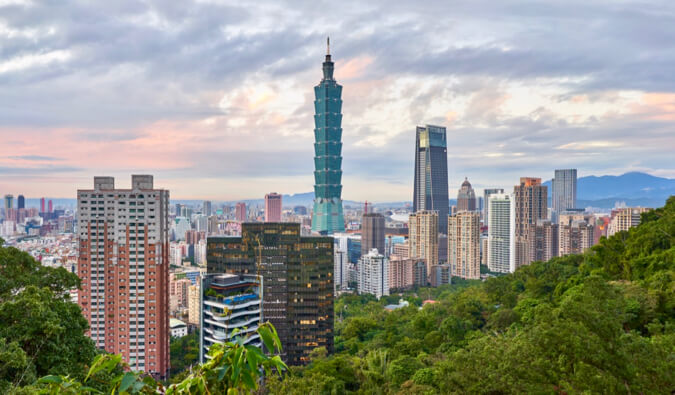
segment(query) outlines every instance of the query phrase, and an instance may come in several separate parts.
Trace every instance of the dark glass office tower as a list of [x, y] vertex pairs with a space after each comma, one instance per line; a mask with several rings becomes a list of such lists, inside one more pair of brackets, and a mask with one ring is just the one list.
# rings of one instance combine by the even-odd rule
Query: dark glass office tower
[[328, 48], [327, 54], [323, 66], [323, 78], [318, 86], [314, 87], [315, 95], [315, 132], [315, 156], [314, 160], [315, 168], [315, 184], [314, 188], [315, 196], [312, 219], [312, 231], [325, 235], [329, 235], [336, 232], [345, 232], [341, 194], [342, 187], [341, 182], [342, 173], [341, 168], [341, 150], [342, 146], [341, 139], [342, 130], [341, 125], [342, 116], [341, 111], [342, 102], [341, 98], [342, 86], [338, 84], [333, 77], [334, 65]]
[[447, 154], [447, 140], [445, 127], [428, 125], [417, 127], [416, 132], [415, 165], [413, 207], [413, 213], [422, 210], [430, 210], [437, 211], [439, 215], [438, 221], [439, 233], [447, 234], [448, 230], [447, 226], [449, 209]]
[[333, 350], [333, 245], [333, 237], [301, 237], [299, 223], [243, 223], [241, 237], [209, 237], [207, 244], [207, 273], [257, 274], [263, 277], [263, 321], [270, 321], [277, 329], [283, 348], [282, 358], [287, 364], [298, 365], [309, 363], [309, 354], [315, 347], [325, 347], [331, 354]]

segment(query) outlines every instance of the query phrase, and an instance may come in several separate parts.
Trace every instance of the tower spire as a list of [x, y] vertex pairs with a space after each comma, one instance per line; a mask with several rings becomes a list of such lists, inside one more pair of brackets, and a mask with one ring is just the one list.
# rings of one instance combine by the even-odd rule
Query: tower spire
[[330, 39], [328, 35], [327, 40], [327, 53], [325, 54], [330, 55]]

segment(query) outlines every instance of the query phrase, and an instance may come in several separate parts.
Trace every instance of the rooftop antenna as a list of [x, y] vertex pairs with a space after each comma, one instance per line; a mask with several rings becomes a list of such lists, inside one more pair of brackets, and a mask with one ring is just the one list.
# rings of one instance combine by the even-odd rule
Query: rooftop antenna
[[327, 40], [327, 55], [330, 55], [330, 39], [328, 35]]
[[367, 200], [365, 201], [364, 214], [367, 214], [368, 212], [368, 204]]

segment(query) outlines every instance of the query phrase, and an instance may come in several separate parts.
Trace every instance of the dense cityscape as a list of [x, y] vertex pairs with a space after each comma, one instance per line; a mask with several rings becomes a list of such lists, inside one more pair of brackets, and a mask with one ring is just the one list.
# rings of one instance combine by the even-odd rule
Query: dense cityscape
[[[394, 171], [386, 176], [410, 195], [406, 201], [373, 182], [351, 201], [342, 189], [354, 181], [348, 169], [373, 166], [372, 173], [389, 171], [375, 140], [364, 144], [374, 155], [358, 155], [358, 165], [351, 165], [345, 137], [350, 131], [342, 123], [355, 108], [344, 106], [340, 72], [349, 75], [363, 65], [340, 61], [328, 37], [322, 59], [314, 59], [316, 85], [303, 88], [312, 98], [312, 122], [299, 123], [314, 135], [302, 144], [313, 148], [313, 161], [301, 165], [303, 174], [314, 176], [312, 193], [276, 189], [284, 176], [269, 184], [241, 176], [235, 192], [248, 182], [269, 189], [259, 196], [214, 196], [186, 199], [168, 186], [167, 172], [156, 173], [137, 166], [91, 164], [85, 184], [77, 177], [66, 187], [73, 195], [53, 194], [46, 186], [37, 197], [21, 179], [0, 194], [0, 392], [11, 394], [54, 393], [266, 394], [633, 393], [673, 393], [675, 382], [675, 179], [645, 174], [637, 163], [629, 173], [597, 177], [579, 153], [580, 162], [537, 159], [537, 167], [515, 166], [506, 159], [492, 169], [490, 178], [474, 173], [465, 156], [448, 154], [457, 139], [453, 113], [437, 114], [430, 103], [419, 123], [406, 124], [404, 138], [394, 136], [410, 155], [402, 161], [413, 182], [402, 182]], [[49, 146], [37, 155], [6, 156], [6, 160], [51, 160]], [[205, 167], [188, 176], [207, 190], [209, 181]], [[257, 105], [270, 99], [266, 93], [242, 106], [253, 113]], [[665, 130], [661, 142], [675, 150], [672, 131]], [[603, 140], [589, 143], [592, 149], [616, 146]], [[132, 148], [140, 158], [152, 143]], [[180, 173], [180, 157], [167, 159]], [[0, 58], [0, 76], [9, 69]], [[249, 156], [269, 155], [252, 149]], [[513, 157], [529, 156], [525, 148]]]

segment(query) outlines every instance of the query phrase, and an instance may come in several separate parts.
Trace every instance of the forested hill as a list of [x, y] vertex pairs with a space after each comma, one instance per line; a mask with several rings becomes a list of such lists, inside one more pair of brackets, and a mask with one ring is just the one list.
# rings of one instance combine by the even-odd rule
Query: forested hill
[[[640, 226], [603, 240], [588, 253], [531, 264], [512, 274], [463, 287], [455, 285], [438, 290], [419, 290], [420, 296], [408, 295], [412, 306], [389, 312], [382, 307], [390, 301], [354, 296], [340, 298], [336, 304], [336, 354], [328, 357], [320, 350], [316, 350], [314, 362], [282, 380], [268, 380], [267, 390], [276, 394], [360, 393], [365, 394], [530, 393], [671, 393], [675, 388], [675, 199], [671, 196], [665, 207], [646, 213]], [[439, 302], [418, 308], [421, 298], [427, 298], [430, 292]]]

